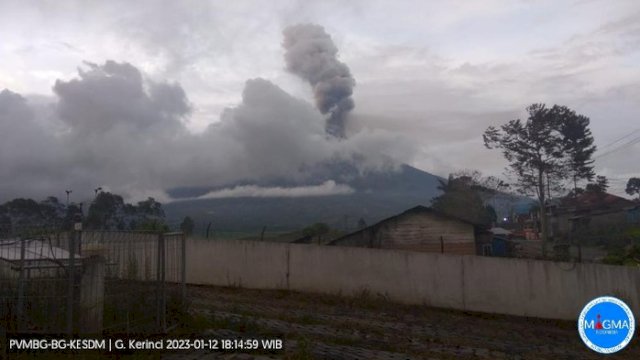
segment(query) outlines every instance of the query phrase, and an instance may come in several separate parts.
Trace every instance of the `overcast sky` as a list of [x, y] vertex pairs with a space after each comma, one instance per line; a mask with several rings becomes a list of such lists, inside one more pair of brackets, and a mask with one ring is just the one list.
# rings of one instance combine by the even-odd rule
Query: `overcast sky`
[[[185, 130], [195, 138], [210, 143], [202, 134], [223, 123], [225, 108], [236, 108], [226, 116], [233, 118], [247, 105], [248, 79], [265, 78], [270, 84], [254, 83], [255, 87], [266, 87], [287, 104], [299, 100], [313, 105], [313, 93], [308, 83], [285, 70], [282, 31], [288, 26], [300, 23], [321, 24], [339, 49], [338, 59], [349, 67], [356, 84], [353, 96], [355, 107], [349, 118], [350, 133], [361, 137], [348, 149], [374, 149], [393, 153], [392, 157], [439, 175], [466, 168], [478, 169], [487, 174], [501, 174], [505, 165], [499, 152], [483, 148], [481, 135], [488, 125], [498, 125], [523, 115], [526, 105], [536, 102], [565, 105], [590, 118], [598, 147], [597, 172], [611, 178], [613, 192], [621, 194], [628, 177], [640, 175], [640, 3], [636, 0], [508, 1], [372, 1], [241, 1], [0, 1], [0, 87], [26, 98], [35, 128], [23, 128], [23, 132], [58, 131], [63, 136], [71, 130], [86, 140], [80, 121], [94, 110], [79, 98], [89, 84], [77, 71], [98, 72], [104, 77], [140, 73], [142, 78], [134, 85], [146, 90], [144, 116], [164, 118], [161, 138]], [[39, 162], [58, 161], [47, 156], [48, 136], [26, 140], [40, 142], [29, 151], [42, 152], [42, 159], [22, 154], [10, 155], [34, 163], [9, 172], [0, 170], [0, 198], [16, 190], [16, 183], [6, 178], [15, 174], [31, 179], [48, 169]], [[215, 130], [218, 143], [235, 133], [240, 141], [246, 132]], [[244, 157], [217, 159], [214, 168], [225, 161], [241, 168]], [[131, 69], [102, 68], [109, 61], [131, 65]], [[313, 153], [328, 157], [327, 144], [318, 144]], [[167, 183], [151, 184], [161, 188], [184, 180], [176, 177]], [[27, 186], [48, 192], [47, 185], [36, 182]], [[113, 185], [127, 188], [149, 180], [141, 176], [136, 183]], [[198, 146], [177, 145], [181, 151], [198, 151]], [[81, 175], [78, 181], [99, 182], [95, 177]], [[8, 108], [17, 101], [7, 95], [4, 104]], [[404, 143], [399, 149], [389, 144], [393, 139]], [[207, 183], [204, 176], [190, 185]], [[238, 174], [243, 177], [261, 176], [247, 172]], [[321, 119], [321, 115], [308, 113], [305, 117]], [[53, 102], [55, 115], [46, 115]], [[309, 124], [307, 135], [318, 131]], [[0, 159], [9, 163], [9, 155], [0, 155]], [[121, 106], [112, 102], [100, 106]], [[5, 124], [5, 132], [14, 128]]]

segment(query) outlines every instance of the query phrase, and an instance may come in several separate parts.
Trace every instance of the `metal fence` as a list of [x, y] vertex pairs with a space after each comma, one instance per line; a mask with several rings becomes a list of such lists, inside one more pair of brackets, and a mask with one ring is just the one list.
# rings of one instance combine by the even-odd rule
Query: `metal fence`
[[72, 334], [113, 333], [124, 334], [165, 332], [178, 322], [186, 304], [186, 263], [185, 236], [181, 233], [109, 232], [98, 231], [91, 232], [74, 231], [0, 240], [0, 331], [10, 333], [65, 333]]

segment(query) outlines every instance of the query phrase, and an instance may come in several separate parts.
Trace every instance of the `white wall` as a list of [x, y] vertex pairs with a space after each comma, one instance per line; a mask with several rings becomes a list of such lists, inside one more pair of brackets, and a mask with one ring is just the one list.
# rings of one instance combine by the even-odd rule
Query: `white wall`
[[388, 296], [392, 300], [409, 304], [419, 304], [463, 310], [560, 319], [576, 320], [583, 306], [597, 296], [612, 295], [622, 298], [636, 314], [640, 314], [640, 268], [593, 264], [578, 264], [519, 259], [510, 259], [347, 247], [231, 240], [215, 241], [190, 239], [187, 243], [187, 283], [266, 289], [286, 289], [321, 293], [351, 295], [365, 289]]

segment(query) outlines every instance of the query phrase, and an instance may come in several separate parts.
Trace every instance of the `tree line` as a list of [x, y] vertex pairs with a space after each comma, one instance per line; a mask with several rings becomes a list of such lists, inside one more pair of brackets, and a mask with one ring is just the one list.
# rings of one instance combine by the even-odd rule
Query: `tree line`
[[0, 205], [0, 235], [16, 235], [41, 231], [62, 230], [68, 230], [72, 228], [74, 223], [81, 222], [86, 230], [125, 230], [148, 231], [168, 231], [164, 211], [161, 204], [152, 198], [132, 204], [126, 203], [122, 196], [108, 192], [100, 192], [90, 204], [84, 217], [83, 203], [76, 203], [64, 204], [55, 197], [51, 196], [41, 201], [25, 198], [19, 198], [8, 201]]

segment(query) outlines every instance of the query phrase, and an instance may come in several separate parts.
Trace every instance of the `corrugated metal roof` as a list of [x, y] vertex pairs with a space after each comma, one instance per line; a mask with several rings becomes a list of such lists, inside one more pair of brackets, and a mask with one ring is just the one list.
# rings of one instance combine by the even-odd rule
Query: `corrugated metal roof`
[[420, 213], [428, 213], [433, 214], [437, 216], [451, 219], [472, 225], [472, 226], [477, 227], [481, 225], [468, 220], [464, 219], [438, 211], [430, 207], [419, 205], [407, 210], [399, 214], [389, 217], [385, 219], [381, 220], [374, 224], [369, 226], [344, 235], [327, 243], [327, 245], [335, 245], [339, 243], [342, 239], [349, 237], [355, 234], [363, 232], [368, 231], [373, 228], [376, 228], [387, 222], [401, 217], [409, 214]]
[[[29, 239], [25, 241], [25, 260], [31, 261], [38, 260], [68, 260], [70, 256], [68, 251], [59, 247], [54, 246], [47, 242], [42, 240]], [[13, 262], [21, 260], [21, 240], [17, 239], [7, 239], [5, 240], [0, 240], [0, 259]], [[77, 253], [75, 258], [82, 258]]]

